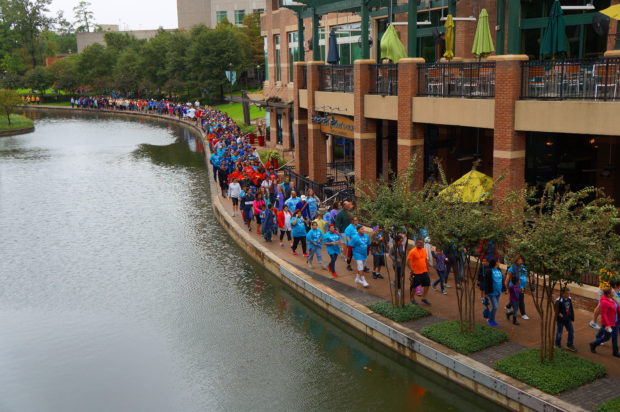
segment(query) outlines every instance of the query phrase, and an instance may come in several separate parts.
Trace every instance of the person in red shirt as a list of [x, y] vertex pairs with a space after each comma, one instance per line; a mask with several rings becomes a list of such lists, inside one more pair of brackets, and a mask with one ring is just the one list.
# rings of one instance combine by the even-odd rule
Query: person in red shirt
[[602, 343], [608, 341], [611, 337], [612, 343], [613, 357], [620, 357], [618, 349], [618, 324], [620, 317], [620, 305], [617, 304], [613, 297], [613, 290], [609, 287], [603, 290], [603, 295], [600, 300], [601, 327], [596, 336], [596, 340], [590, 343], [590, 349], [592, 353], [596, 353], [596, 347]]
[[411, 271], [410, 276], [410, 298], [412, 304], [417, 304], [415, 297], [415, 289], [419, 286], [423, 287], [422, 302], [429, 306], [431, 305], [427, 298], [428, 291], [430, 284], [430, 278], [428, 274], [428, 265], [427, 263], [428, 259], [423, 239], [418, 239], [416, 242], [416, 247], [409, 252], [407, 259], [408, 264]]

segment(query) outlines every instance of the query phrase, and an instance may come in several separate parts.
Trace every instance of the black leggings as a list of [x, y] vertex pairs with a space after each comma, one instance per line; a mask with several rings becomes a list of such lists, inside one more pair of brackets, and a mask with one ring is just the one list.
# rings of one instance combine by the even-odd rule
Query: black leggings
[[293, 252], [295, 252], [299, 243], [301, 241], [303, 254], [307, 254], [307, 244], [306, 237], [304, 236], [298, 236], [293, 238], [293, 244], [292, 248]]
[[285, 235], [286, 234], [288, 241], [291, 241], [291, 231], [288, 231], [280, 230], [280, 241], [282, 241]]
[[330, 262], [328, 266], [332, 273], [336, 273], [335, 269], [335, 265], [338, 258], [339, 254], [335, 253], [337, 254], [330, 254]]
[[[525, 307], [525, 294], [523, 291], [521, 294], [520, 292], [518, 306], [520, 313], [522, 316], [526, 314]], [[506, 309], [508, 309], [513, 306], [512, 305], [510, 302], [506, 305]]]

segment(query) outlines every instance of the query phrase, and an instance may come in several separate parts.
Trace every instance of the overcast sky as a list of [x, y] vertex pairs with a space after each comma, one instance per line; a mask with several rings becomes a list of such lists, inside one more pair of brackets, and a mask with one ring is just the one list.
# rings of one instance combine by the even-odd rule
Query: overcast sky
[[[119, 24], [122, 30], [128, 29], [132, 30], [149, 29], [156, 29], [161, 26], [165, 28], [177, 28], [176, 0], [90, 0], [92, 10], [97, 24]], [[51, 7], [54, 16], [58, 10], [63, 10], [65, 16], [69, 21], [73, 21], [73, 7], [79, 3], [79, 0], [53, 0]]]

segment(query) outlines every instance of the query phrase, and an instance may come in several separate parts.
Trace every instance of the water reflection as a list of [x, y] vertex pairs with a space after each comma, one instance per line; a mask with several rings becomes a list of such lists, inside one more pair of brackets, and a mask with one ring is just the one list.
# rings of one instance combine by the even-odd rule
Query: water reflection
[[[356, 410], [474, 411], [498, 408], [370, 342], [350, 329], [310, 308], [248, 257], [235, 245], [214, 219], [208, 195], [208, 174], [202, 164], [201, 148], [189, 130], [157, 121], [123, 119], [99, 114], [39, 115], [36, 133], [0, 141], [0, 224], [3, 246], [0, 250], [0, 399], [0, 411], [119, 411]], [[33, 162], [38, 152], [46, 156]]]

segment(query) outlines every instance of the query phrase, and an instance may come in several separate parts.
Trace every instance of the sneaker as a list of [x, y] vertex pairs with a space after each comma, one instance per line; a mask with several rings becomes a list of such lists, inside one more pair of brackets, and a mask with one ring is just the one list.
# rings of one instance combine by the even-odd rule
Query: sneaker
[[600, 329], [600, 325], [599, 325], [595, 322], [594, 321], [590, 321], [588, 325], [592, 328], [596, 329]]
[[589, 343], [589, 345], [591, 353], [596, 353], [596, 347], [594, 342], [590, 342], [592, 343]]
[[292, 255], [297, 255], [297, 252], [293, 251], [292, 250]]
[[496, 327], [500, 325], [496, 322], [490, 319], [488, 321], [489, 326], [494, 327]]
[[431, 303], [426, 299], [422, 299], [422, 303], [423, 303], [428, 306], [431, 306]]
[[330, 274], [334, 277], [338, 277], [338, 274], [334, 272]]
[[378, 279], [377, 274], [373, 272], [372, 277], [374, 279]]
[[361, 283], [359, 275], [356, 275], [355, 282], [356, 283]]
[[380, 279], [384, 279], [384, 275], [383, 277], [380, 273], [377, 273], [377, 278]]
[[437, 288], [436, 285], [433, 285], [431, 286], [434, 291], [437, 292]]
[[520, 317], [524, 320], [529, 320], [530, 318], [525, 314], [524, 314]]
[[281, 242], [279, 243], [280, 247], [283, 247], [283, 243]]
[[321, 264], [321, 268], [324, 270], [328, 270], [327, 266], [325, 264]]
[[364, 288], [367, 288], [369, 285], [367, 281], [366, 281], [364, 276], [361, 276], [361, 282], [360, 282]]
[[370, 271], [371, 270], [367, 267], [364, 267], [364, 270], [362, 270], [366, 273], [369, 273]]
[[611, 356], [618, 358], [620, 358], [620, 354], [618, 353], [613, 353], [613, 355]]
[[306, 258], [310, 256], [309, 255], [305, 253], [302, 255]]
[[510, 318], [512, 314], [511, 312], [506, 312], [506, 316], [507, 320], [510, 320]]
[[513, 325], [519, 326], [520, 324], [518, 321], [514, 320], [513, 323]]
[[443, 289], [441, 293], [444, 295], [447, 295], [449, 293], [444, 289], [444, 291]]
[[452, 288], [452, 286], [446, 283], [445, 286], [447, 288]]
[[418, 305], [417, 301], [414, 299], [409, 302], [413, 305]]
[[347, 265], [347, 270], [352, 271], [353, 271], [353, 268], [349, 265]]
[[577, 349], [573, 346], [567, 346], [566, 349], [572, 352], [577, 352]]
[[308, 268], [312, 269], [313, 267], [312, 263], [308, 262], [308, 264], [307, 262]]

